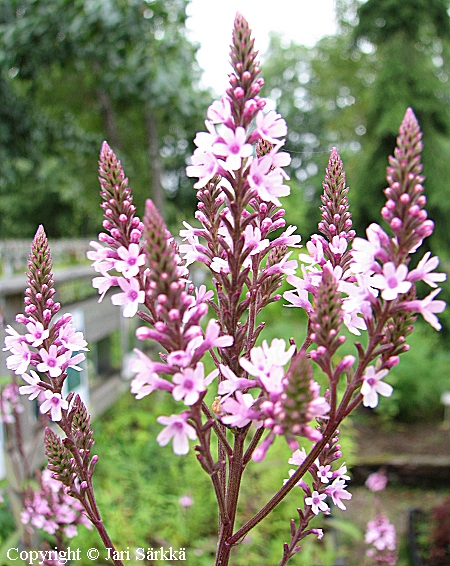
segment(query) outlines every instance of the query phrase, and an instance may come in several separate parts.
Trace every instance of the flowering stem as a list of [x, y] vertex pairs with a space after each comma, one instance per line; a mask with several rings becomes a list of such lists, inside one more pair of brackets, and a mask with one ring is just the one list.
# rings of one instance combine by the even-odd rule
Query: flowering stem
[[92, 473], [87, 470], [72, 433], [72, 428], [65, 413], [61, 420], [58, 424], [65, 434], [67, 440], [66, 445], [74, 457], [76, 464], [78, 476], [82, 483], [86, 485], [85, 492], [78, 497], [79, 501], [83, 506], [89, 518], [99, 534], [106, 548], [111, 551], [111, 558], [115, 566], [123, 566], [123, 561], [113, 558], [116, 554], [116, 550], [107, 532], [101, 517], [96, 501], [92, 480]]
[[246, 466], [250, 460], [254, 451], [257, 447], [265, 431], [264, 427], [260, 427], [255, 433], [244, 455], [243, 460], [243, 466], [246, 467]]
[[247, 533], [272, 512], [272, 511], [287, 495], [295, 486], [322, 451], [339, 426], [339, 422], [333, 422], [329, 421], [323, 436], [322, 440], [317, 443], [303, 463], [284, 485], [261, 510], [226, 541], [227, 545], [232, 546], [236, 545]]
[[236, 432], [233, 455], [230, 459], [230, 465], [227, 494], [227, 499], [228, 521], [220, 524], [218, 548], [216, 558], [216, 566], [228, 566], [230, 554], [233, 545], [229, 543], [229, 538], [233, 531], [236, 515], [238, 498], [242, 476], [244, 468], [243, 463], [243, 452], [244, 442], [249, 428], [248, 426]]

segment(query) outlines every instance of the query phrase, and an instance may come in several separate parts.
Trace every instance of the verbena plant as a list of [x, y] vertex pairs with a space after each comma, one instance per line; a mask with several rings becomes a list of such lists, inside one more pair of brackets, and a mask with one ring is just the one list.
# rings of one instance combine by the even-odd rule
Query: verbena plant
[[[367, 239], [354, 237], [343, 168], [337, 149], [332, 150], [326, 172], [318, 232], [306, 245], [299, 275], [292, 248], [298, 248], [301, 239], [293, 225], [286, 228], [280, 199], [290, 194], [283, 168], [290, 163], [289, 153], [282, 151], [287, 124], [274, 110], [264, 113], [265, 100], [258, 95], [263, 84], [248, 23], [237, 14], [232, 35], [230, 86], [223, 97], [208, 108], [205, 132], [196, 134], [196, 149], [186, 173], [196, 180], [198, 228], [186, 224], [180, 235], [186, 243], [178, 246], [152, 202], [147, 201], [143, 222], [136, 216], [128, 181], [112, 149], [104, 142], [100, 155], [99, 174], [105, 230], [88, 254], [99, 274], [92, 282], [103, 298], [110, 287], [119, 287], [111, 302], [121, 306], [124, 317], [139, 316], [146, 324], [136, 330], [139, 340], [157, 342], [164, 352], [154, 361], [138, 350], [130, 368], [137, 374], [130, 386], [137, 399], [161, 389], [180, 403], [180, 412], [156, 419], [164, 427], [156, 438], [162, 446], [172, 441], [174, 453], [184, 456], [193, 440], [198, 463], [211, 480], [218, 508], [218, 540], [215, 566], [228, 566], [233, 548], [295, 488], [303, 499], [296, 521], [290, 521], [290, 540], [282, 547], [280, 566], [285, 565], [300, 549], [300, 541], [310, 534], [322, 538], [322, 530], [309, 527], [313, 516], [329, 513], [331, 504], [345, 510], [348, 476], [339, 443], [339, 425], [360, 403], [375, 408], [379, 395], [390, 397], [393, 388], [383, 380], [408, 347], [406, 341], [418, 312], [436, 329], [440, 328], [436, 313], [442, 312], [446, 303], [435, 298], [446, 275], [434, 272], [439, 260], [426, 253], [415, 269], [408, 270], [409, 260], [433, 229], [433, 222], [427, 219], [420, 154], [422, 146], [420, 129], [412, 110], [407, 109], [387, 171], [386, 203], [381, 212], [388, 229], [372, 223], [367, 230]], [[6, 348], [11, 352], [6, 365], [27, 382], [19, 391], [41, 401], [40, 409], [61, 427], [63, 439], [47, 428], [45, 442], [51, 472], [80, 504], [99, 533], [116, 566], [122, 563], [99, 515], [92, 482], [97, 457], [90, 454], [94, 440], [88, 413], [78, 395], [64, 398], [62, 389], [69, 367], [77, 369], [87, 345], [81, 333], [75, 331], [69, 314], [53, 320], [60, 307], [55, 301], [51, 257], [44, 229], [40, 226], [31, 247], [25, 313], [16, 317], [27, 329], [23, 335], [9, 327]], [[290, 476], [270, 500], [243, 525], [237, 519], [237, 503], [244, 473], [250, 460], [261, 461], [277, 436], [283, 436], [292, 451]], [[305, 309], [309, 320], [304, 338], [256, 342], [263, 333], [262, 311], [271, 303], [283, 299], [277, 292], [285, 278], [294, 288], [283, 295], [289, 306]], [[198, 261], [212, 274], [212, 289], [193, 287], [187, 266]], [[339, 355], [346, 328], [355, 335], [366, 334], [365, 341], [356, 342], [354, 355]], [[416, 281], [423, 281], [435, 289], [422, 300], [416, 296]], [[328, 383], [323, 394], [313, 378], [313, 366], [319, 367]], [[204, 356], [210, 357], [216, 369], [205, 376]], [[300, 446], [302, 436], [314, 443], [308, 452]], [[215, 401], [209, 405], [204, 400], [209, 390], [214, 390]], [[200, 323], [213, 311], [206, 326]]]

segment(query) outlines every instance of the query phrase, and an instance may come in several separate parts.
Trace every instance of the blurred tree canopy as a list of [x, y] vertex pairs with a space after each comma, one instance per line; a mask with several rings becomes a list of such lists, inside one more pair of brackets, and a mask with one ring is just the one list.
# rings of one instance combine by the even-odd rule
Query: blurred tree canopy
[[55, 237], [91, 234], [100, 228], [101, 214], [98, 204], [97, 158], [102, 140], [106, 139], [121, 159], [127, 174], [131, 179], [137, 206], [142, 207], [145, 198], [151, 197], [160, 209], [164, 210], [169, 223], [182, 207], [195, 207], [195, 194], [184, 172], [187, 155], [192, 152], [192, 140], [202, 121], [210, 96], [198, 88], [200, 70], [195, 60], [196, 48], [187, 38], [185, 23], [187, 0], [4, 0], [0, 6], [0, 93], [3, 99], [0, 114], [0, 153], [3, 165], [0, 175], [0, 237], [31, 237], [38, 223], [44, 224], [49, 235]]
[[446, 226], [446, 219], [450, 213], [450, 154], [450, 29], [447, 0], [415, 0], [404, 2], [397, 0], [336, 0], [340, 31], [335, 36], [325, 37], [310, 49], [294, 43], [285, 44], [277, 37], [272, 38], [264, 66], [267, 92], [288, 122], [289, 132], [286, 147], [292, 154], [291, 174], [293, 181], [293, 193], [306, 198], [308, 203], [303, 233], [308, 235], [316, 230], [321, 184], [330, 149], [336, 145], [343, 159], [351, 191], [350, 196], [356, 228], [361, 235], [369, 222], [380, 221], [380, 210], [385, 200], [384, 194], [387, 158], [393, 151], [398, 128], [408, 105], [413, 108], [421, 125], [425, 143], [423, 157], [429, 215], [436, 222], [436, 229], [429, 243], [434, 252], [449, 260], [450, 240]]

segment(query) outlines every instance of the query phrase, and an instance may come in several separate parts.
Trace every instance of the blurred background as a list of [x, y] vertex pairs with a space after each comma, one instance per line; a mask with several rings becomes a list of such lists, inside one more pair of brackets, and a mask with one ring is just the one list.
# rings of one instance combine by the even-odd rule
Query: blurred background
[[[134, 194], [134, 202], [142, 215], [145, 198], [153, 198], [174, 235], [184, 219], [193, 224], [196, 201], [193, 181], [184, 174], [196, 132], [203, 129], [206, 108], [226, 87], [228, 49], [235, 10], [240, 10], [252, 26], [260, 53], [268, 107], [281, 112], [289, 127], [285, 149], [291, 153], [291, 196], [284, 201], [287, 222], [296, 225], [304, 243], [317, 229], [323, 176], [331, 148], [336, 146], [344, 162], [355, 229], [362, 237], [369, 222], [380, 222], [386, 168], [405, 109], [412, 106], [423, 131], [423, 157], [428, 214], [437, 227], [422, 249], [442, 258], [439, 270], [448, 272], [450, 261], [450, 234], [447, 223], [450, 213], [450, 3], [446, 0], [345, 0], [299, 1], [137, 0], [1, 0], [0, 5], [0, 254], [2, 279], [0, 283], [3, 324], [11, 323], [9, 308], [19, 288], [7, 284], [25, 269], [29, 243], [42, 222], [52, 245], [62, 245], [55, 267], [71, 271], [85, 267], [84, 250], [101, 229], [96, 160], [103, 140], [107, 140], [121, 160]], [[450, 445], [445, 393], [450, 391], [450, 316], [444, 312], [440, 317], [443, 327], [439, 334], [420, 321], [409, 339], [411, 349], [388, 375], [395, 392], [372, 413], [361, 409], [345, 431], [355, 483], [362, 485], [369, 472], [385, 466], [393, 487], [386, 497], [402, 537], [401, 565], [414, 564], [407, 547], [408, 508], [424, 504], [427, 511], [439, 504], [450, 491]], [[99, 467], [110, 521], [124, 545], [160, 544], [150, 536], [163, 512], [166, 537], [199, 552], [188, 563], [209, 565], [214, 518], [193, 504], [179, 508], [178, 494], [170, 495], [171, 479], [196, 462], [182, 463], [155, 444], [154, 410], [163, 412], [160, 402], [143, 409], [144, 402], [122, 399], [96, 425], [104, 439], [118, 438], [104, 447], [105, 468]], [[362, 551], [351, 558], [354, 545], [363, 547], [362, 534], [374, 504], [361, 486], [345, 515], [339, 515], [334, 530], [347, 564], [363, 564]], [[98, 331], [97, 359], [91, 359], [90, 380], [103, 371], [110, 375], [120, 364], [121, 356], [132, 348], [132, 329], [119, 329], [105, 346], [105, 335]], [[303, 331], [304, 321], [298, 311], [276, 304], [268, 314], [268, 337], [290, 337]], [[236, 564], [256, 565], [269, 534], [289, 529], [288, 521], [296, 504], [291, 502], [291, 511], [248, 542]], [[63, 292], [67, 306], [90, 298], [90, 285], [68, 279]], [[338, 550], [323, 547], [307, 566], [337, 564]], [[264, 467], [251, 473], [268, 493], [288, 474], [264, 479]], [[179, 524], [181, 512], [204, 533], [193, 539]], [[6, 511], [0, 529], [0, 543], [6, 541], [15, 528]], [[274, 563], [283, 535], [273, 534], [275, 550], [267, 550], [265, 565]], [[450, 287], [446, 282], [439, 297], [450, 302]], [[274, 462], [287, 461], [289, 454], [273, 454]], [[131, 432], [139, 431], [134, 447], [130, 446]], [[145, 453], [149, 460], [136, 461]]]

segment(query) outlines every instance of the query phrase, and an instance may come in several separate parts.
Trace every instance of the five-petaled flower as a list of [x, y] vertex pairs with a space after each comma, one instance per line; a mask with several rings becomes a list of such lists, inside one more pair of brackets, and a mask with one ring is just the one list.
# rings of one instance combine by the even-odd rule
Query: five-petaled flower
[[189, 413], [186, 411], [179, 415], [161, 416], [157, 418], [157, 422], [167, 426], [158, 435], [156, 440], [161, 446], [165, 446], [173, 438], [173, 450], [175, 454], [180, 455], [188, 454], [189, 446], [188, 439], [195, 440], [197, 437], [195, 430], [187, 421]]
[[50, 416], [52, 421], [56, 422], [61, 421], [62, 417], [62, 410], [67, 410], [69, 406], [68, 401], [62, 398], [60, 393], [58, 393], [48, 390], [44, 391], [45, 400], [40, 407], [40, 411], [43, 415], [50, 411]]
[[391, 396], [393, 389], [391, 385], [381, 381], [388, 373], [387, 369], [377, 371], [374, 366], [367, 367], [363, 376], [363, 382], [361, 388], [361, 393], [363, 396], [363, 405], [367, 407], [374, 408], [378, 405], [378, 394], [387, 397]]
[[305, 504], [311, 506], [312, 511], [316, 516], [321, 510], [325, 513], [329, 512], [329, 507], [325, 501], [327, 494], [325, 493], [320, 493], [314, 490], [311, 496], [305, 498]]
[[123, 316], [129, 318], [133, 317], [137, 312], [139, 304], [145, 302], [145, 292], [140, 289], [139, 282], [135, 279], [128, 280], [122, 277], [118, 277], [118, 283], [123, 292], [112, 296], [111, 300], [114, 305], [120, 305], [124, 306], [123, 312]]

